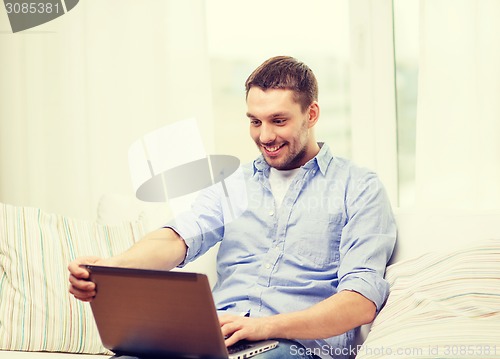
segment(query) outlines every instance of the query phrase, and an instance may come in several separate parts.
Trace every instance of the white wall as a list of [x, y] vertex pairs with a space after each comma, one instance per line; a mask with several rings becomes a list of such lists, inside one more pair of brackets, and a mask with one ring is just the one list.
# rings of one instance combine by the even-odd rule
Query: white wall
[[[264, 2], [253, 4], [244, 11], [239, 7], [228, 8], [228, 1], [219, 0], [208, 3], [202, 0], [182, 1], [152, 1], [112, 0], [108, 1], [86, 0], [62, 17], [38, 27], [11, 35], [6, 14], [0, 11], [0, 79], [0, 202], [40, 207], [48, 211], [92, 219], [99, 197], [104, 193], [133, 194], [129, 178], [127, 155], [129, 145], [143, 135], [170, 122], [193, 116], [198, 118], [208, 152], [232, 153], [246, 161], [252, 159], [257, 152], [248, 135], [244, 104], [243, 78], [236, 113], [222, 107], [226, 121], [217, 113], [217, 121], [213, 121], [208, 52], [213, 56], [233, 53], [255, 59], [248, 72], [269, 56], [281, 53], [297, 56], [307, 62], [318, 56], [324, 64], [332, 50], [346, 62], [349, 55], [348, 2], [344, 0], [333, 2], [322, 0], [311, 3], [309, 10], [317, 15], [310, 25], [301, 30], [303, 5], [301, 1], [287, 1], [270, 8]], [[230, 28], [247, 29], [248, 20], [269, 24], [258, 32], [251, 31], [252, 39], [231, 32]], [[290, 9], [287, 18], [291, 30], [284, 33], [282, 23], [275, 20], [286, 8]], [[206, 38], [205, 9], [212, 22], [208, 25], [212, 35], [210, 43]], [[247, 16], [246, 20], [235, 23], [229, 13]], [[179, 151], [189, 151], [189, 134], [186, 134], [186, 146]], [[324, 124], [337, 121], [323, 116]], [[264, 4], [268, 11], [258, 17]], [[223, 19], [223, 24], [214, 23], [213, 19]], [[322, 91], [322, 102], [327, 104], [326, 96]], [[342, 94], [349, 97], [348, 87]], [[328, 18], [337, 18], [332, 25]], [[319, 133], [318, 138], [329, 138]], [[329, 98], [335, 105], [339, 101]], [[350, 138], [340, 139], [347, 143]]]
[[[49, 211], [87, 218], [93, 218], [98, 198], [104, 193], [114, 192], [132, 195], [127, 158], [128, 146], [144, 134], [172, 121], [194, 116], [199, 120], [207, 150], [235, 151], [238, 156], [250, 159], [256, 152], [245, 131], [235, 132], [235, 125], [245, 121], [244, 113], [227, 116], [232, 125], [213, 118], [209, 64], [209, 50], [220, 55], [238, 51], [250, 56], [255, 46], [216, 23], [209, 27], [220, 41], [207, 42], [206, 33], [205, 0], [179, 1], [86, 0], [62, 17], [36, 28], [11, 35], [6, 13], [0, 10], [0, 202], [41, 207]], [[440, 51], [441, 60], [422, 71], [419, 116], [424, 125], [419, 133], [419, 148], [425, 153], [418, 162], [418, 174], [425, 184], [419, 191], [429, 198], [423, 205], [429, 206], [437, 193], [443, 194], [441, 204], [457, 200], [456, 188], [467, 188], [467, 198], [482, 198], [476, 205], [481, 208], [496, 208], [499, 194], [498, 139], [498, 77], [499, 31], [494, 19], [499, 10], [498, 2], [487, 1], [479, 3], [463, 0], [454, 8], [453, 17], [444, 17], [451, 25], [438, 34], [433, 34], [442, 22], [438, 15], [448, 16], [447, 7], [431, 1], [421, 2], [426, 7], [417, 16], [424, 15], [421, 31], [428, 31], [421, 37], [422, 67]], [[395, 108], [391, 0], [351, 0], [349, 4], [350, 43], [339, 46], [341, 53], [351, 57], [350, 82], [352, 137], [352, 159], [377, 171], [388, 189], [393, 205], [397, 206]], [[267, 38], [261, 31], [255, 40], [264, 43], [255, 66], [273, 51], [302, 53], [320, 51], [317, 38], [309, 42], [296, 31], [300, 18], [292, 17], [290, 36], [282, 43], [278, 40], [285, 35], [279, 22], [270, 26], [274, 30]], [[331, 38], [341, 27], [340, 22], [330, 29], [322, 12], [314, 23], [318, 37], [328, 38], [325, 47], [338, 45]], [[223, 0], [218, 0], [208, 8], [208, 13], [235, 12], [237, 8], [225, 9]], [[453, 29], [464, 31], [464, 42], [456, 41], [441, 47]], [[467, 74], [455, 88], [453, 71]], [[468, 170], [463, 172], [460, 160], [448, 162], [455, 155], [454, 159], [467, 158]], [[328, 11], [344, 11], [346, 7], [337, 1]], [[450, 128], [462, 138], [451, 145]], [[469, 13], [474, 14], [466, 25], [452, 19], [467, 18]], [[301, 1], [289, 2], [290, 9], [301, 9]], [[437, 192], [435, 173], [444, 173]], [[322, 10], [316, 0], [309, 9], [318, 12]], [[456, 94], [452, 90], [468, 89], [459, 93], [460, 102], [453, 99]], [[241, 83], [241, 107], [244, 111], [244, 91]], [[463, 71], [470, 63], [474, 65], [474, 72]], [[478, 33], [467, 37], [468, 29], [477, 29]], [[439, 161], [433, 161], [437, 149], [441, 149]], [[436, 101], [434, 88], [439, 88], [440, 101]], [[443, 62], [449, 51], [453, 59]], [[186, 151], [189, 147], [189, 134], [186, 135]], [[271, 21], [272, 16], [254, 20]], [[472, 123], [476, 119], [482, 123], [479, 127]], [[463, 48], [461, 43], [478, 50]], [[446, 147], [439, 143], [446, 138]], [[496, 71], [489, 74], [488, 66]], [[257, 17], [247, 9], [252, 18]]]
[[416, 150], [416, 206], [487, 210], [500, 208], [500, 21], [500, 1], [446, 0], [437, 1], [426, 0], [420, 2], [420, 44]]
[[[12, 34], [5, 11], [0, 14], [0, 201], [14, 204], [40, 207], [48, 211], [86, 218], [94, 218], [98, 198], [104, 193], [114, 192], [132, 195], [127, 158], [128, 146], [142, 135], [172, 121], [193, 116], [197, 117], [209, 149], [213, 144], [210, 91], [204, 27], [203, 1], [182, 1], [140, 2], [128, 0], [82, 1], [71, 11], [58, 19], [24, 32]], [[186, 146], [189, 146], [189, 134], [186, 134]]]
[[396, 105], [395, 73], [393, 31], [392, 1], [384, 0], [353, 0], [350, 4], [351, 56], [352, 147], [353, 147], [352, 159], [359, 164], [375, 170], [384, 184], [393, 207], [398, 205], [397, 158]]

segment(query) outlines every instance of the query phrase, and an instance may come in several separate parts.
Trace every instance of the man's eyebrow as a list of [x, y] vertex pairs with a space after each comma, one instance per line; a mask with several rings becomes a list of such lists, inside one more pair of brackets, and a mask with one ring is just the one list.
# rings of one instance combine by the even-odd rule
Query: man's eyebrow
[[270, 118], [277, 118], [288, 117], [288, 113], [284, 112], [277, 112], [279, 113], [275, 113], [270, 116]]
[[[288, 113], [286, 112], [276, 112], [278, 113], [274, 113], [269, 116], [268, 117], [268, 118], [273, 119], [277, 118], [288, 117]], [[246, 115], [248, 118], [253, 119], [258, 119], [258, 117], [248, 112], [247, 111]]]

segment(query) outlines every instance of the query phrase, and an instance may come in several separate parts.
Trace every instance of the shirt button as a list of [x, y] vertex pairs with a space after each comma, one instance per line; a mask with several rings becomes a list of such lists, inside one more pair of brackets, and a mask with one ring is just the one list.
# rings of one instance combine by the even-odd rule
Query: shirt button
[[270, 269], [271, 268], [271, 264], [269, 263], [268, 263], [265, 265], [266, 269]]
[[274, 249], [277, 251], [281, 250], [280, 249], [279, 245], [278, 247], [277, 245]]
[[269, 213], [270, 216], [273, 216], [274, 215], [274, 211], [271, 210]]

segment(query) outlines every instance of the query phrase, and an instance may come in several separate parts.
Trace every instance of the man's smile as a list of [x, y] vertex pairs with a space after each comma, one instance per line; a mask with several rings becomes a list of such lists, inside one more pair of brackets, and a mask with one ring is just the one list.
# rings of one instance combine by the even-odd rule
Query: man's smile
[[280, 151], [285, 145], [285, 143], [284, 143], [280, 145], [275, 145], [271, 146], [261, 145], [267, 155], [272, 156], [276, 156], [282, 151]]

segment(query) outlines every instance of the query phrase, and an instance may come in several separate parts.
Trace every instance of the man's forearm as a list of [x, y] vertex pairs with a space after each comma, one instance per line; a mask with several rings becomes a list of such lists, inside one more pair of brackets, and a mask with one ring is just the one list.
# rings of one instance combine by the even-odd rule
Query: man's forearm
[[183, 239], [174, 231], [168, 228], [162, 228], [148, 234], [126, 251], [105, 261], [109, 265], [123, 267], [130, 267], [148, 269], [170, 270], [180, 264], [186, 256], [187, 248]]
[[349, 330], [368, 323], [372, 322], [375, 316], [376, 308], [375, 304], [360, 294], [352, 291], [343, 291], [305, 310], [268, 317], [268, 337], [294, 339], [313, 339], [326, 338], [342, 334]]

